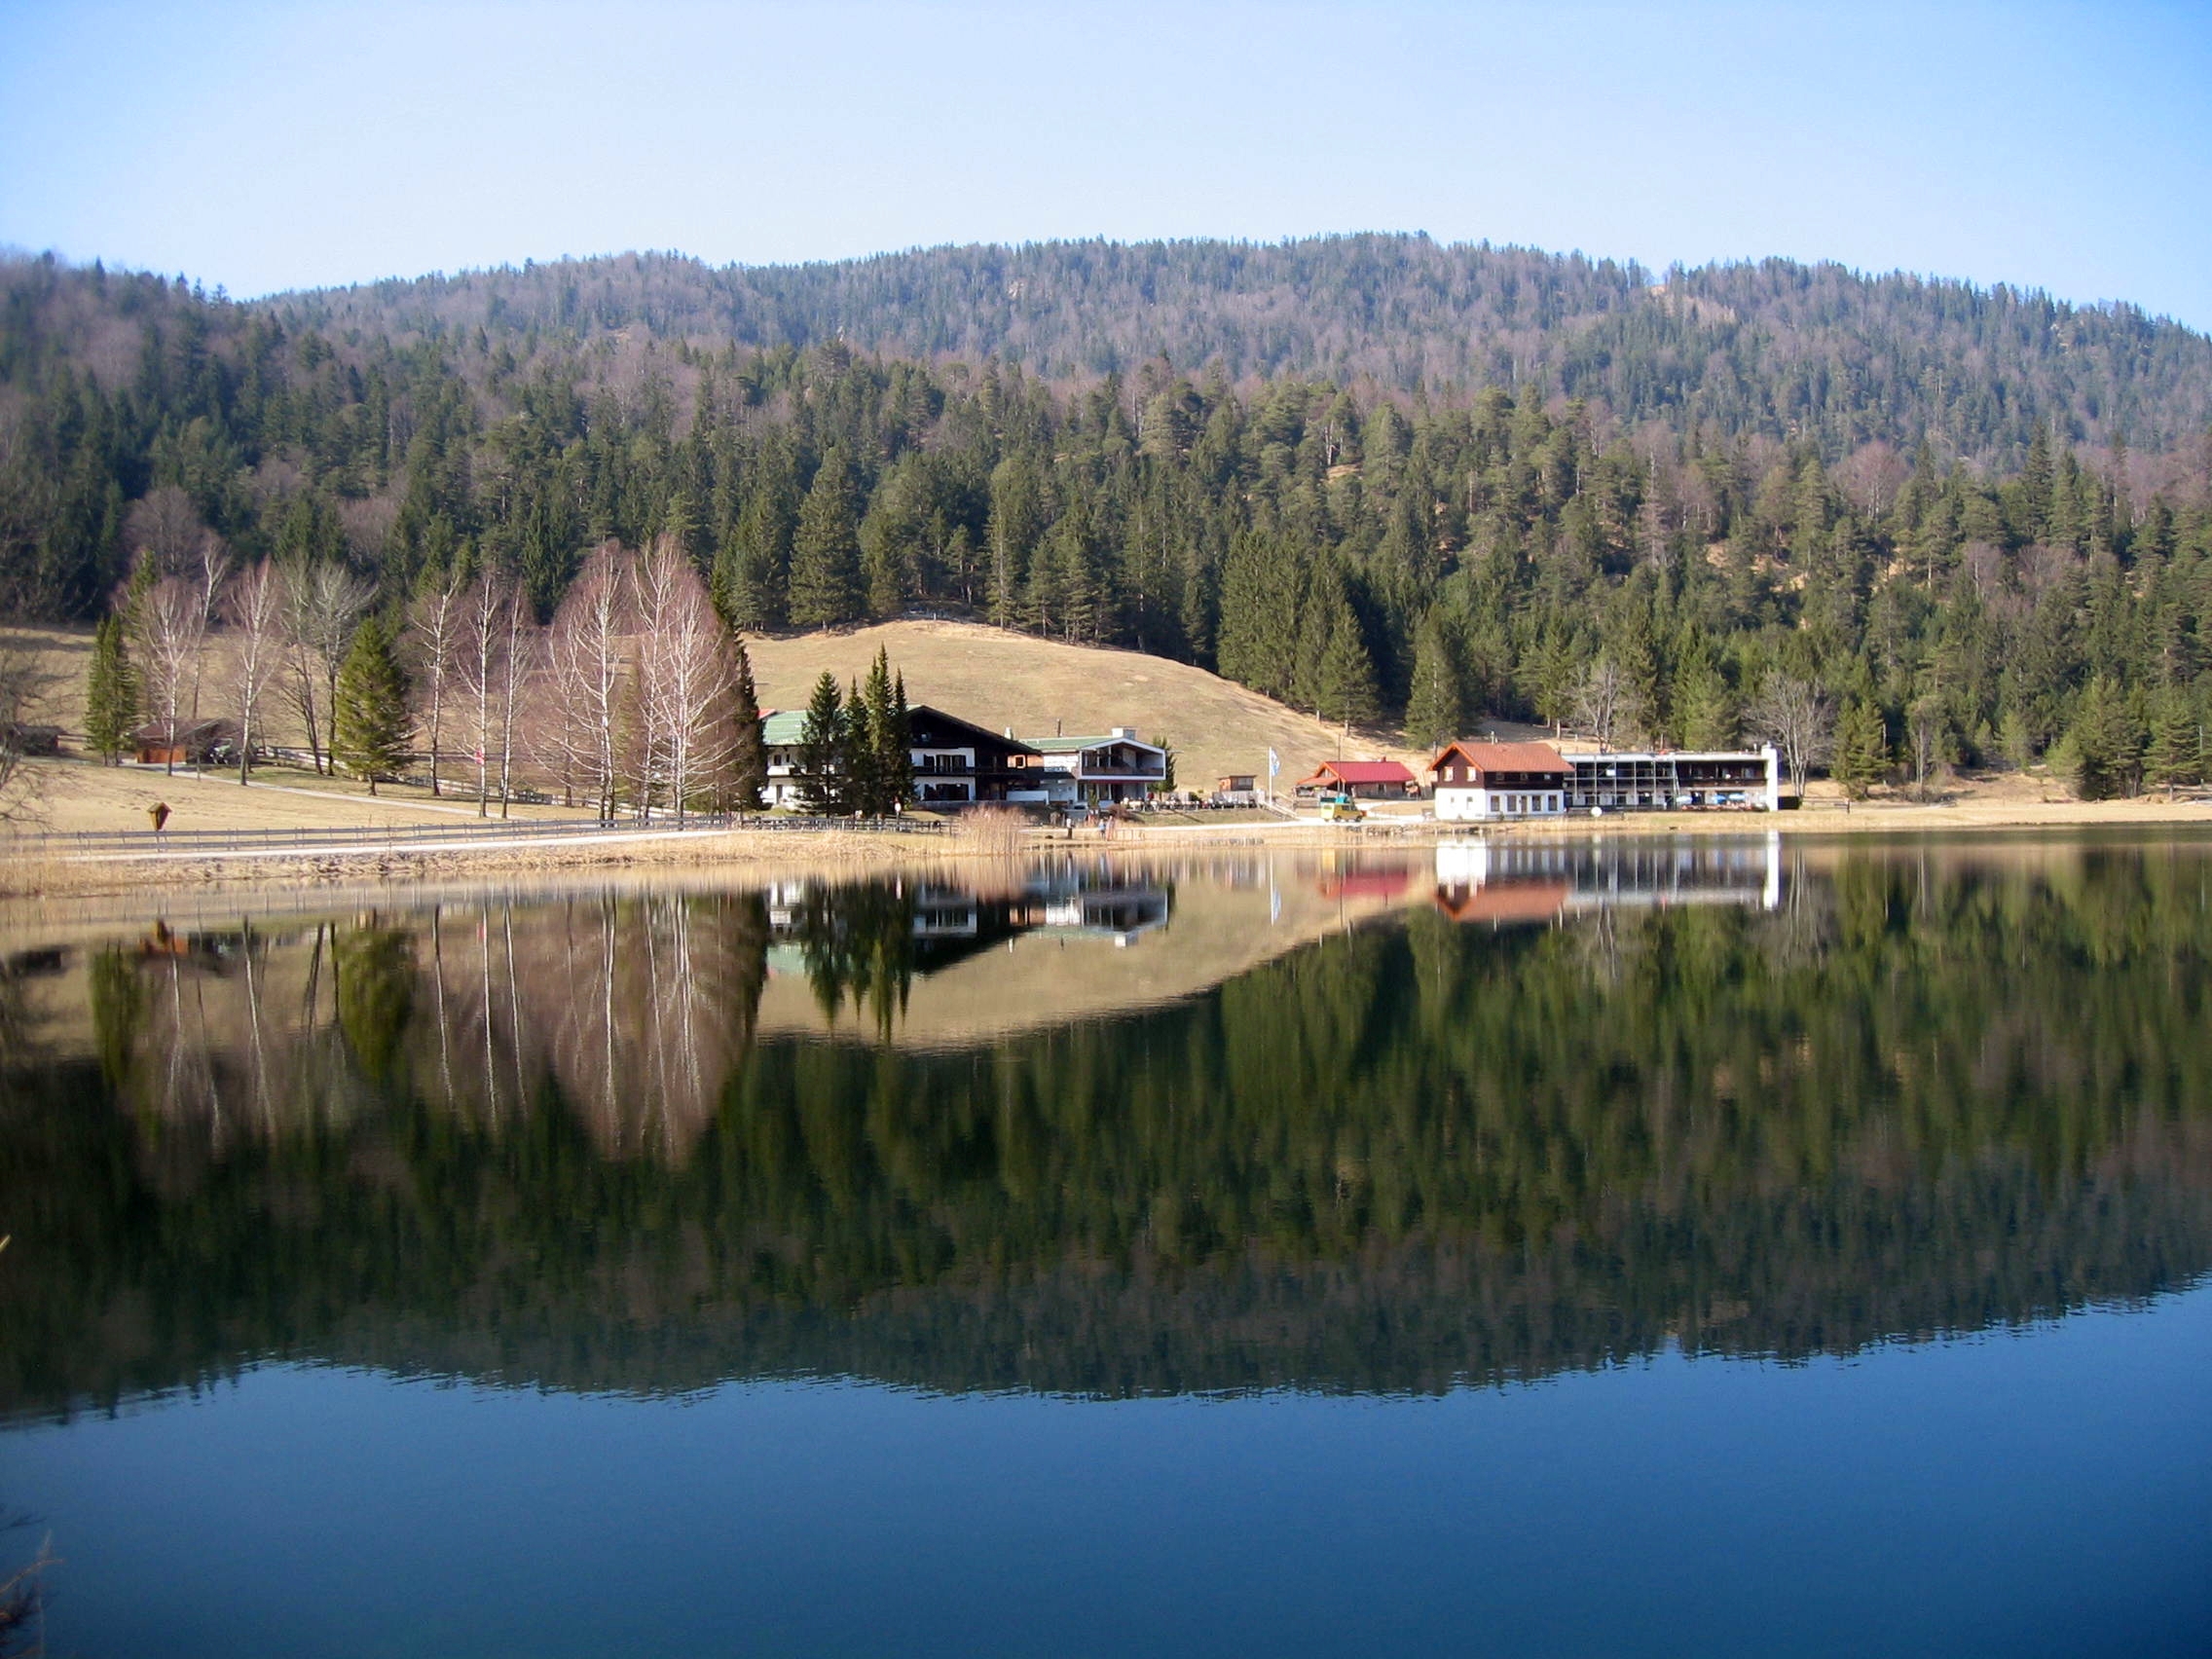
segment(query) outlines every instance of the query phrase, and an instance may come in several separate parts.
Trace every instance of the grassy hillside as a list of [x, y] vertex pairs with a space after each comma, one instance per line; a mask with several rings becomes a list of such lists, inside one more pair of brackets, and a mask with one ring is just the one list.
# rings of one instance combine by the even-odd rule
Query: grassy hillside
[[[1332, 756], [1420, 759], [1397, 732], [1355, 728], [1350, 736], [1195, 666], [1126, 650], [1067, 645], [981, 625], [912, 619], [861, 629], [749, 640], [762, 708], [802, 708], [817, 677], [827, 668], [844, 682], [860, 679], [881, 646], [904, 675], [908, 696], [997, 730], [1012, 727], [1020, 735], [1100, 733], [1116, 725], [1134, 726], [1145, 740], [1166, 739], [1176, 751], [1179, 785], [1207, 790], [1220, 774], [1262, 771], [1271, 746], [1282, 756], [1282, 790]], [[145, 775], [70, 768], [52, 798], [62, 829], [129, 827], [138, 821]], [[89, 630], [55, 628], [15, 631], [37, 645], [54, 682], [38, 716], [81, 732]], [[387, 821], [410, 793], [390, 785], [393, 802], [373, 804], [288, 797], [309, 810], [299, 822], [350, 823], [363, 811]], [[294, 821], [266, 791], [246, 796], [246, 807], [218, 793], [223, 825], [240, 809], [277, 823]], [[279, 742], [301, 742], [289, 711], [273, 698], [267, 727]], [[286, 777], [320, 792], [351, 793], [350, 783]]]
[[859, 679], [881, 646], [903, 673], [910, 702], [930, 704], [996, 730], [1012, 726], [1020, 735], [1100, 733], [1115, 725], [1132, 726], [1147, 740], [1164, 737], [1176, 751], [1178, 783], [1207, 789], [1220, 774], [1264, 770], [1270, 746], [1282, 756], [1282, 789], [1325, 759], [1340, 755], [1416, 759], [1397, 735], [1355, 730], [1348, 746], [1341, 748], [1341, 732], [1197, 667], [1126, 650], [1067, 645], [979, 625], [936, 621], [902, 621], [856, 630], [749, 641], [763, 708], [801, 708], [816, 678], [827, 668], [843, 680]]

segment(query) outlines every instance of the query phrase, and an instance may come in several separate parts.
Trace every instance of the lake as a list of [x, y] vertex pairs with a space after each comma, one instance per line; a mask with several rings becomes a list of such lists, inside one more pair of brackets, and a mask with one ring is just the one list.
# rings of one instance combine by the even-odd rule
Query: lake
[[0, 943], [0, 1573], [50, 1544], [48, 1647], [75, 1655], [1309, 1654], [2205, 1654], [2212, 1628], [2212, 836], [1478, 839], [1397, 852], [1067, 859], [977, 875], [252, 895], [204, 891], [16, 921]]

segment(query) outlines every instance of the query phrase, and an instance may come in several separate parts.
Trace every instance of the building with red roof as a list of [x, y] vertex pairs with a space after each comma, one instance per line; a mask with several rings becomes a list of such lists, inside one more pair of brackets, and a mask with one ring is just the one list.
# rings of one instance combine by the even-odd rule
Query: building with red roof
[[1445, 746], [1431, 760], [1436, 819], [1460, 821], [1557, 816], [1566, 812], [1572, 768], [1549, 744], [1456, 741]]
[[1418, 797], [1421, 786], [1413, 773], [1400, 762], [1382, 760], [1334, 760], [1322, 762], [1316, 772], [1295, 785], [1295, 795], [1308, 798], [1318, 794], [1339, 794], [1371, 799], [1397, 799]]

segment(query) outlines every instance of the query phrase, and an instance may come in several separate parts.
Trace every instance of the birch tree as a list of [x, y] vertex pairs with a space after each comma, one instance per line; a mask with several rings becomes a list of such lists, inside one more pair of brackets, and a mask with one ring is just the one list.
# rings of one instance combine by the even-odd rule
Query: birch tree
[[451, 574], [419, 594], [409, 608], [406, 629], [417, 659], [416, 682], [422, 700], [423, 724], [429, 763], [429, 780], [433, 797], [442, 796], [441, 772], [443, 722], [458, 651], [461, 645], [465, 598], [470, 586], [460, 574]]
[[166, 769], [173, 774], [175, 750], [188, 708], [205, 634], [206, 614], [198, 584], [179, 575], [162, 576], [134, 600], [130, 619], [141, 665], [147, 710], [161, 727], [168, 754]]
[[601, 822], [610, 822], [614, 814], [619, 757], [618, 730], [623, 674], [622, 645], [629, 609], [628, 558], [619, 544], [609, 540], [596, 549], [570, 589], [554, 618], [548, 642], [547, 689], [560, 724], [554, 738], [566, 752], [564, 757], [589, 779]]
[[289, 659], [291, 699], [308, 737], [312, 761], [317, 774], [324, 774], [335, 739], [337, 681], [374, 593], [370, 586], [337, 564], [328, 561], [292, 567], [285, 574], [283, 623]]
[[488, 816], [495, 749], [500, 750], [499, 769], [502, 816], [506, 805], [506, 753], [511, 747], [511, 717], [517, 674], [516, 638], [522, 618], [517, 590], [486, 571], [460, 595], [454, 666], [457, 691], [461, 698], [476, 773], [479, 817]]
[[638, 656], [646, 779], [665, 782], [668, 799], [680, 826], [692, 793], [727, 760], [734, 666], [731, 641], [694, 566], [672, 537], [657, 538], [635, 574]]
[[232, 638], [231, 683], [239, 729], [239, 780], [241, 786], [248, 783], [257, 714], [262, 700], [283, 668], [282, 615], [284, 583], [276, 568], [266, 559], [239, 572], [226, 583], [221, 602], [223, 616]]

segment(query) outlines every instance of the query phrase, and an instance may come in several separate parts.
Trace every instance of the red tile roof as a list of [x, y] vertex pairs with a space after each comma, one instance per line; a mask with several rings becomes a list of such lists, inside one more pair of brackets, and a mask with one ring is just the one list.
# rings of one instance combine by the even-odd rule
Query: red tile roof
[[1410, 785], [1416, 781], [1412, 773], [1403, 765], [1394, 761], [1354, 761], [1333, 760], [1322, 762], [1311, 778], [1304, 781], [1309, 783], [1331, 777], [1346, 785], [1369, 784]]
[[1566, 882], [1508, 882], [1490, 884], [1464, 884], [1439, 885], [1434, 898], [1438, 907], [1455, 921], [1464, 923], [1487, 922], [1493, 926], [1548, 921], [1564, 909], [1570, 892]]
[[1447, 746], [1432, 758], [1430, 770], [1439, 770], [1456, 753], [1469, 764], [1484, 773], [1500, 772], [1568, 774], [1572, 768], [1551, 745], [1539, 743], [1503, 743], [1457, 741]]

